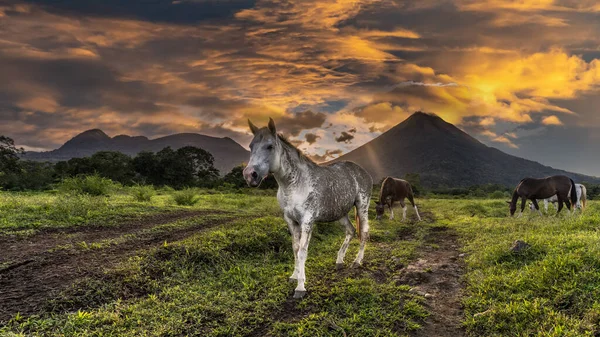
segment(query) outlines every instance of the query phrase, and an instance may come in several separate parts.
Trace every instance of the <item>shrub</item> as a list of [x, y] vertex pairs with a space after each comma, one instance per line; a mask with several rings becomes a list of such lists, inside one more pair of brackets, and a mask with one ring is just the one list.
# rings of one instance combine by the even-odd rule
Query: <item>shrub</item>
[[156, 191], [152, 185], [137, 185], [132, 187], [131, 186], [130, 193], [134, 198], [136, 201], [143, 202], [147, 202], [151, 201], [152, 196], [156, 195]]
[[71, 178], [66, 178], [58, 185], [58, 189], [63, 193], [86, 194], [94, 196], [105, 196], [109, 194], [119, 187], [119, 185], [110, 179], [101, 177], [96, 174], [95, 175], [83, 176], [79, 176]]
[[489, 198], [494, 199], [500, 199], [505, 198], [507, 197], [507, 193], [502, 191], [495, 191], [489, 195]]
[[194, 205], [195, 204], [199, 201], [199, 197], [196, 194], [196, 190], [194, 189], [188, 188], [183, 190], [175, 192], [172, 194], [173, 199], [177, 205], [190, 206]]
[[88, 219], [91, 217], [93, 212], [100, 212], [107, 207], [108, 203], [106, 198], [102, 197], [92, 196], [88, 194], [75, 194], [73, 195], [64, 195], [57, 198], [49, 207], [49, 218], [62, 221], [73, 219]]

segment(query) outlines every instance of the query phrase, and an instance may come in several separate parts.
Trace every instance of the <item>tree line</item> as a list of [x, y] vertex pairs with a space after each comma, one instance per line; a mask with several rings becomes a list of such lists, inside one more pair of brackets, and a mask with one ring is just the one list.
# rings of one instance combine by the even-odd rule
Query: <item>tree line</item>
[[[117, 151], [100, 151], [89, 157], [75, 158], [54, 163], [25, 160], [19, 159], [24, 149], [17, 148], [11, 138], [0, 135], [0, 189], [18, 191], [53, 189], [54, 185], [66, 178], [96, 174], [124, 185], [143, 185], [168, 186], [177, 189], [192, 187], [217, 188], [221, 187], [237, 189], [247, 187], [242, 174], [243, 166], [234, 167], [231, 171], [222, 176], [214, 166], [214, 156], [204, 149], [191, 146], [182, 147], [176, 150], [167, 147], [158, 152], [141, 152], [132, 157]], [[453, 198], [499, 198], [511, 195], [512, 188], [497, 184], [474, 185], [469, 187], [454, 187], [431, 189], [423, 188], [419, 173], [411, 173], [401, 177], [411, 183], [415, 196], [445, 196]], [[587, 188], [589, 200], [600, 197], [600, 184], [589, 184], [584, 182]], [[265, 189], [277, 189], [277, 183], [271, 174], [260, 186]], [[375, 187], [375, 199], [380, 185]]]
[[[201, 148], [190, 146], [183, 147], [176, 150], [167, 147], [157, 152], [141, 152], [132, 157], [117, 151], [99, 151], [89, 157], [75, 158], [54, 163], [25, 160], [20, 159], [19, 155], [23, 153], [23, 149], [15, 147], [13, 139], [0, 135], [0, 188], [14, 191], [51, 189], [53, 185], [69, 177], [95, 174], [125, 185], [144, 184], [142, 185], [167, 186], [177, 189], [189, 187], [199, 187], [214, 188], [220, 186], [235, 188], [243, 188], [246, 184], [242, 175], [243, 166], [235, 167], [221, 178], [219, 170], [214, 167], [214, 158], [212, 154]], [[276, 183], [272, 177], [262, 183], [261, 188], [271, 188], [276, 187]]]

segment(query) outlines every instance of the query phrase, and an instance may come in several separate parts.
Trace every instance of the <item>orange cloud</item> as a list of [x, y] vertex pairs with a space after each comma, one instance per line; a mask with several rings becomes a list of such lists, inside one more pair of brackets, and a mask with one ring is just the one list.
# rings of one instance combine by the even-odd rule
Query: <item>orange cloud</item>
[[542, 119], [542, 124], [547, 125], [563, 125], [563, 124], [559, 118], [553, 115], [552, 116], [548, 116]]

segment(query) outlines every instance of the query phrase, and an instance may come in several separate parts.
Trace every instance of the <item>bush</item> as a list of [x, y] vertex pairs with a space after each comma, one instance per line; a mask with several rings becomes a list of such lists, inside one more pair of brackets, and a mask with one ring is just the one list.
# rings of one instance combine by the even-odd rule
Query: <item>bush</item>
[[509, 196], [506, 192], [500, 191], [496, 191], [490, 194], [489, 193], [489, 198], [492, 199], [501, 199], [506, 198]]
[[109, 194], [119, 187], [119, 185], [110, 179], [101, 177], [95, 174], [96, 175], [83, 176], [79, 176], [71, 178], [66, 178], [58, 185], [58, 189], [63, 193], [86, 194], [94, 196], [105, 196]]
[[130, 193], [134, 198], [136, 201], [143, 202], [147, 202], [151, 201], [152, 196], [156, 195], [156, 192], [153, 186], [149, 185], [138, 185], [131, 187], [130, 192]]
[[108, 203], [106, 198], [102, 197], [95, 197], [88, 194], [76, 194], [74, 195], [64, 195], [57, 198], [49, 207], [49, 218], [55, 220], [64, 221], [72, 219], [89, 219], [94, 212], [100, 212], [107, 207]]
[[190, 206], [194, 205], [195, 204], [199, 201], [199, 197], [196, 194], [196, 190], [194, 189], [189, 188], [180, 191], [174, 192], [172, 196], [174, 200], [177, 205]]

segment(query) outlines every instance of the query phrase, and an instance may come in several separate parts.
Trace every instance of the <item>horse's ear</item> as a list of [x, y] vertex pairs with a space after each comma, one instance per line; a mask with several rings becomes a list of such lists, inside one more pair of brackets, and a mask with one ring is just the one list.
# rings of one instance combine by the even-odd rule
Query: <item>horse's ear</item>
[[251, 119], [248, 119], [248, 123], [252, 133], [255, 134], [259, 130], [258, 127], [255, 126], [250, 120]]
[[268, 128], [274, 136], [275, 134], [276, 136], [276, 129], [274, 120], [271, 118], [269, 118]]

